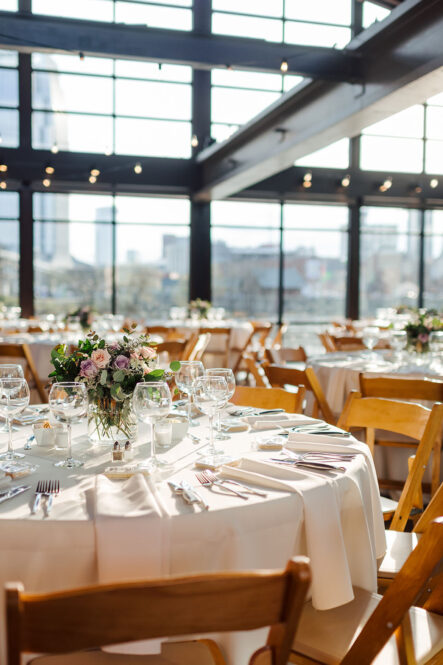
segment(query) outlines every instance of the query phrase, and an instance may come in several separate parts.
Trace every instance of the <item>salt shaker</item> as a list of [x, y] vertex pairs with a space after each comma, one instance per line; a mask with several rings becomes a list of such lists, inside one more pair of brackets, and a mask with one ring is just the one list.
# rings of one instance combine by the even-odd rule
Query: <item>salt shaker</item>
[[128, 439], [125, 444], [124, 451], [125, 460], [127, 461], [132, 460], [134, 456], [134, 452], [133, 447], [130, 441]]
[[118, 441], [115, 441], [114, 444], [112, 454], [112, 461], [115, 462], [123, 461], [123, 450], [122, 450]]

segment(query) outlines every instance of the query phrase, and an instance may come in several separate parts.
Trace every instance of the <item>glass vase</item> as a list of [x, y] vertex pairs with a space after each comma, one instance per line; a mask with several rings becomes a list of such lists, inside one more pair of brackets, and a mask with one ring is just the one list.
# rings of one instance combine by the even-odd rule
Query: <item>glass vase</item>
[[90, 403], [88, 409], [88, 435], [91, 443], [104, 445], [113, 444], [116, 440], [120, 443], [124, 443], [129, 440], [132, 444], [136, 441], [138, 423], [137, 418], [132, 409], [132, 398], [119, 402], [109, 398], [100, 398]]

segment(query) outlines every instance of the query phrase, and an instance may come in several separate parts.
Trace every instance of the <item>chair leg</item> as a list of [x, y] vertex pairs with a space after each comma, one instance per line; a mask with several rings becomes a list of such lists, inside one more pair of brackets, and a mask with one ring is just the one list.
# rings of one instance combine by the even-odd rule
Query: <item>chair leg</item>
[[436, 441], [433, 447], [432, 454], [431, 479], [431, 499], [439, 487], [440, 483], [440, 474], [441, 454], [441, 450], [442, 442], [440, 436]]

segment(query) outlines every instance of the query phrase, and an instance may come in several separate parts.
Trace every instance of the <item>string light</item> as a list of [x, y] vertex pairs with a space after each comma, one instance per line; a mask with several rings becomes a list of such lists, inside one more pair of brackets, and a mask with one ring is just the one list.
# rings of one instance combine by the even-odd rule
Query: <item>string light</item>
[[142, 170], [142, 166], [138, 161], [134, 166], [134, 172], [137, 174], [141, 174], [143, 169]]
[[42, 183], [44, 187], [49, 188], [51, 185], [51, 179], [47, 178], [43, 179]]
[[97, 177], [100, 175], [100, 170], [94, 167], [90, 169], [90, 175], [96, 178]]
[[438, 187], [439, 182], [437, 178], [432, 178], [429, 183], [431, 188], [434, 189]]
[[54, 154], [57, 154], [59, 152], [59, 148], [57, 143], [55, 141], [51, 148], [51, 152]]
[[7, 185], [6, 181], [0, 181], [0, 189], [5, 190], [7, 189]]
[[199, 141], [197, 135], [194, 134], [191, 139], [191, 145], [193, 148], [197, 148], [199, 144]]
[[46, 174], [50, 175], [54, 174], [55, 170], [55, 169], [52, 165], [48, 164], [47, 164], [45, 168], [45, 170]]
[[384, 182], [380, 185], [379, 190], [381, 192], [385, 192], [389, 190], [392, 186], [392, 182], [393, 182], [391, 177], [389, 177], [384, 180]]
[[110, 147], [108, 146], [106, 146], [104, 154], [106, 155], [104, 156], [110, 156], [112, 153], [112, 151]]
[[348, 174], [342, 178], [341, 183], [342, 187], [346, 188], [349, 187], [351, 180], [351, 176]]
[[5, 164], [0, 164], [0, 172], [5, 173], [8, 171], [8, 166]]
[[79, 57], [80, 61], [84, 61], [85, 57], [84, 53], [83, 52], [79, 52]]
[[89, 182], [92, 184], [96, 183], [97, 179], [95, 176], [91, 175], [89, 177]]
[[282, 59], [280, 66], [280, 69], [282, 73], [286, 73], [288, 71], [289, 67], [288, 63], [286, 59]]
[[414, 193], [418, 194], [422, 193], [423, 190], [421, 185], [416, 185], [414, 188]]

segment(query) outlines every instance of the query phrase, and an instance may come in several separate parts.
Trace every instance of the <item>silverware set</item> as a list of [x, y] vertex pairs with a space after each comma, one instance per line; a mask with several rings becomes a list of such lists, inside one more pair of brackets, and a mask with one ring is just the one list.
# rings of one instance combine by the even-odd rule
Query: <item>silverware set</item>
[[31, 510], [31, 514], [36, 514], [41, 502], [42, 497], [46, 498], [45, 507], [45, 513], [48, 517], [52, 509], [53, 497], [59, 493], [60, 489], [59, 480], [40, 480], [37, 484], [34, 502]]
[[[246, 500], [249, 498], [246, 494], [267, 497], [266, 493], [253, 489], [243, 484], [233, 480], [225, 478], [218, 478], [213, 472], [208, 469], [195, 474], [198, 481], [204, 486], [210, 488], [215, 485], [230, 494], [232, 494]], [[235, 489], [228, 485], [233, 485], [239, 489]]]
[[339, 462], [348, 461], [356, 455], [327, 454], [320, 453], [317, 455], [314, 453], [307, 453], [288, 457], [270, 458], [269, 461], [280, 464], [290, 466], [322, 471], [335, 471], [346, 472], [346, 467], [339, 465]]
[[191, 505], [195, 503], [199, 505], [203, 510], [208, 510], [209, 506], [204, 500], [202, 496], [186, 481], [175, 482], [173, 481], [168, 481], [168, 484], [173, 492], [184, 500], [185, 503]]
[[284, 412], [284, 409], [276, 409], [262, 410], [258, 410], [252, 407], [243, 407], [229, 413], [229, 415], [234, 417], [249, 416], [256, 416], [265, 415]]
[[279, 434], [283, 436], [288, 436], [291, 432], [303, 434], [321, 435], [325, 435], [333, 437], [350, 437], [351, 435], [349, 432], [342, 430], [331, 425], [324, 423], [326, 424], [318, 424], [294, 426], [286, 429]]

